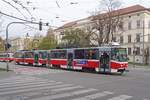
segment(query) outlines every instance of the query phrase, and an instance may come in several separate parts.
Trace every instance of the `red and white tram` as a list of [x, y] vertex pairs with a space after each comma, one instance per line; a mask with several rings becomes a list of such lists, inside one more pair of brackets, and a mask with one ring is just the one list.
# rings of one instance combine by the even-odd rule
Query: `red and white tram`
[[8, 52], [10, 53], [5, 53], [1, 52], [0, 55], [0, 61], [3, 62], [9, 61], [10, 62], [14, 60], [13, 55], [13, 53]]
[[119, 72], [123, 73], [126, 70], [128, 66], [127, 57], [127, 53], [125, 48], [111, 47], [95, 47], [93, 48], [82, 48], [64, 49], [58, 49], [50, 50], [50, 55], [48, 59], [48, 64], [52, 67], [57, 67], [69, 69], [77, 69], [82, 70], [86, 69], [87, 70], [91, 70], [91, 69], [96, 71], [99, 72], [109, 73], [114, 72]]
[[20, 51], [15, 53], [15, 62], [18, 64], [40, 65], [47, 65], [48, 67], [61, 68], [76, 70], [94, 70], [97, 72], [110, 73], [114, 72], [118, 72], [122, 73], [126, 70], [128, 66], [127, 57], [127, 53], [125, 48], [115, 47], [109, 47], [103, 46], [105, 47], [100, 47], [84, 48], [80, 48], [62, 49], [42, 50], [26, 51]]
[[19, 50], [21, 51], [17, 51], [14, 55], [16, 64], [30, 65], [39, 66], [41, 65], [46, 66], [47, 62], [47, 51], [45, 50], [35, 50], [31, 51], [25, 50]]

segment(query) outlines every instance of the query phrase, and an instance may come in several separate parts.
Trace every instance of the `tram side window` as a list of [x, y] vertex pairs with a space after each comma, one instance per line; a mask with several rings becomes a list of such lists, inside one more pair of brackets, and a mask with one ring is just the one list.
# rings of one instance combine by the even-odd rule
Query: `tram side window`
[[39, 52], [39, 57], [43, 59], [47, 58], [47, 52]]
[[14, 57], [17, 58], [23, 58], [24, 56], [22, 52], [18, 52], [14, 54]]
[[84, 50], [75, 50], [75, 59], [85, 59], [85, 57]]
[[51, 58], [64, 59], [66, 59], [66, 51], [60, 51], [56, 52], [51, 52]]
[[33, 53], [31, 52], [26, 52], [25, 55], [26, 58], [33, 58]]
[[98, 51], [97, 53], [98, 50], [85, 50], [85, 53], [86, 59], [97, 59], [98, 55]]
[[61, 59], [66, 59], [66, 51], [64, 51], [60, 52], [60, 55], [59, 55]]
[[51, 58], [57, 58], [57, 54], [58, 56], [57, 52], [51, 52]]

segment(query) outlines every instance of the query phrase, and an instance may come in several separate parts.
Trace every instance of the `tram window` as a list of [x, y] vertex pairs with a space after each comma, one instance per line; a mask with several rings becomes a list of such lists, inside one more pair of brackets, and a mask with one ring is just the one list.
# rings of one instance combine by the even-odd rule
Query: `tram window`
[[26, 58], [33, 58], [33, 53], [31, 52], [26, 52], [25, 55]]
[[63, 51], [52, 51], [51, 54], [51, 58], [64, 59], [66, 59], [66, 50], [61, 50]]
[[125, 48], [116, 48], [118, 49], [114, 49], [112, 50], [111, 59], [113, 60], [122, 61], [120, 62], [124, 61], [127, 61], [127, 53]]
[[86, 59], [97, 59], [98, 54], [97, 56], [98, 53], [96, 52], [99, 51], [95, 49], [89, 50], [90, 49], [86, 50], [85, 49], [85, 53]]
[[39, 57], [43, 59], [47, 58], [47, 52], [39, 52]]
[[59, 55], [61, 59], [66, 59], [66, 53], [67, 52], [63, 51], [59, 53], [61, 54]]
[[75, 59], [85, 59], [85, 57], [84, 50], [75, 50]]
[[20, 52], [16, 52], [14, 55], [15, 58], [23, 58], [23, 54]]

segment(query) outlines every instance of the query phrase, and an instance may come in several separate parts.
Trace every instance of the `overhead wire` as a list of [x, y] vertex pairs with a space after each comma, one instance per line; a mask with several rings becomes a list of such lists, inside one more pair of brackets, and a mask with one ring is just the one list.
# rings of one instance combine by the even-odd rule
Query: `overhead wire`
[[[34, 24], [39, 24], [39, 22], [30, 21], [25, 19], [24, 19], [14, 16], [4, 13], [0, 11], [0, 14], [4, 15], [8, 17], [9, 17], [20, 20], [26, 22]], [[42, 23], [43, 26], [48, 26], [48, 23]]]
[[13, 0], [12, 0], [13, 2], [19, 5], [29, 13], [32, 18], [33, 16], [29, 10], [21, 3], [17, 2], [19, 1]]
[[28, 18], [16, 7], [9, 2], [5, 0], [1, 0], [4, 2], [8, 4], [15, 9], [26, 19]]

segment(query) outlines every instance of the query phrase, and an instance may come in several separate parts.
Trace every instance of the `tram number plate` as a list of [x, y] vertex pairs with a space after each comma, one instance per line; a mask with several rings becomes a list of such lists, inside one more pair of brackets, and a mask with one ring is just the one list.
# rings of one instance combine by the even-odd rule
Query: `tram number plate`
[[77, 60], [77, 64], [87, 64], [87, 60]]

